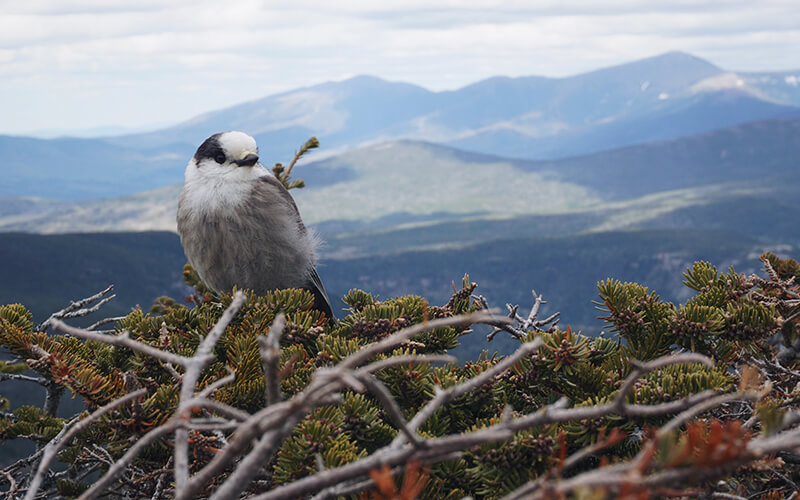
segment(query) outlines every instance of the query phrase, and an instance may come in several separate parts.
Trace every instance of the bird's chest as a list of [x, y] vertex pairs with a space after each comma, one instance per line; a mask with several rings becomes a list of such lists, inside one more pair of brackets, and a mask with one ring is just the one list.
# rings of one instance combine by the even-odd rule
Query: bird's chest
[[179, 227], [189, 259], [197, 269], [204, 281], [217, 289], [229, 289], [234, 285], [259, 291], [300, 286], [304, 284], [305, 276], [299, 275], [297, 270], [308, 268], [306, 245], [292, 218], [283, 212], [280, 204], [261, 204], [255, 205], [244, 203], [234, 207], [223, 204], [216, 209], [192, 213]]
[[245, 180], [236, 180], [232, 182], [224, 178], [213, 178], [200, 182], [193, 182], [184, 190], [181, 201], [181, 205], [187, 212], [205, 217], [215, 217], [222, 218], [235, 216], [237, 212], [241, 210], [241, 206], [247, 202], [252, 190], [252, 183]]

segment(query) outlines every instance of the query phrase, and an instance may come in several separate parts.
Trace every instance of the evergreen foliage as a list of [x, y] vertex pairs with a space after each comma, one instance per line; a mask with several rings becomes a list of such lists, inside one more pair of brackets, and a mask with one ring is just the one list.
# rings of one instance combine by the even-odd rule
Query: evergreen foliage
[[[641, 376], [626, 397], [628, 404], [655, 405], [711, 390], [723, 394], [749, 383], [759, 385], [764, 374], [744, 375], [752, 365], [768, 372], [778, 348], [775, 339], [797, 340], [797, 300], [791, 303], [800, 269], [795, 261], [763, 255], [770, 278], [746, 277], [729, 270], [723, 274], [707, 262], [698, 262], [685, 272], [685, 282], [696, 294], [681, 305], [667, 303], [643, 286], [609, 279], [598, 284], [602, 316], [617, 338], [591, 338], [569, 329], [529, 330], [527, 340], [539, 337], [543, 342], [534, 355], [523, 357], [510, 370], [436, 411], [419, 430], [422, 437], [433, 438], [482, 429], [510, 417], [533, 413], [565, 396], [576, 408], [611, 403], [635, 364], [683, 349], [710, 355], [716, 365], [676, 364]], [[408, 296], [379, 301], [367, 292], [352, 289], [343, 299], [350, 313], [333, 326], [313, 307], [313, 297], [306, 290], [279, 290], [260, 297], [247, 292], [247, 302], [229, 325], [198, 383], [201, 390], [233, 372], [234, 381], [214, 391], [216, 400], [251, 413], [265, 406], [265, 383], [258, 342], [281, 311], [286, 318], [280, 349], [280, 390], [289, 398], [306, 387], [317, 369], [334, 365], [359, 349], [409, 325], [477, 310], [481, 304], [471, 298], [477, 285], [466, 278], [447, 304], [432, 307], [422, 297]], [[69, 468], [49, 486], [67, 497], [87, 488], [79, 473], [89, 469], [107, 469], [110, 460], [118, 459], [144, 433], [166, 422], [176, 409], [180, 387], [175, 367], [127, 348], [38, 331], [25, 307], [15, 304], [0, 307], [0, 344], [20, 361], [3, 367], [3, 372], [17, 374], [26, 369], [86, 400], [89, 412], [137, 388], [147, 388], [147, 395], [109, 414], [81, 433], [58, 456]], [[612, 430], [624, 437], [590, 456], [583, 469], [630, 459], [642, 451], [643, 436], [669, 419], [670, 415], [636, 418], [607, 415], [600, 418], [537, 426], [514, 433], [511, 439], [470, 448], [458, 458], [430, 465], [417, 475], [424, 480], [422, 498], [500, 497], [547, 473], [553, 476], [567, 456], [586, 447], [604, 445]], [[300, 421], [249, 492], [265, 491], [315, 473], [319, 467], [333, 468], [367, 456], [393, 441], [399, 430], [375, 396], [344, 391], [340, 403], [317, 408]], [[779, 368], [787, 373], [762, 390], [769, 393], [758, 405], [738, 408], [748, 417], [755, 415], [758, 425], [744, 427], [742, 418], [718, 408], [660, 440], [652, 461], [662, 467], [693, 467], [709, 472], [739, 457], [744, 444], [759, 432], [767, 436], [780, 430], [786, 410], [797, 405], [797, 359]], [[115, 324], [114, 332], [169, 352], [191, 356], [233, 297], [211, 293], [188, 265], [183, 275], [196, 292], [183, 304], [168, 298], [159, 299], [149, 312], [137, 309]], [[463, 365], [412, 363], [389, 367], [376, 374], [408, 420], [439, 390], [457, 385], [496, 365], [504, 358], [484, 352], [479, 358]], [[56, 435], [67, 421], [27, 406], [8, 413], [5, 401], [0, 426], [0, 439], [27, 438], [42, 445]], [[697, 484], [710, 492], [721, 477], [729, 492], [741, 495], [785, 487], [761, 466], [710, 473]], [[137, 496], [154, 495], [158, 477], [169, 464], [172, 443], [166, 438], [153, 443], [135, 461], [130, 475], [140, 481]], [[378, 358], [408, 354], [446, 353], [468, 329], [450, 326], [423, 333]], [[224, 434], [193, 431], [190, 440], [193, 471], [210, 461], [224, 444]], [[383, 478], [378, 488], [390, 488]]]

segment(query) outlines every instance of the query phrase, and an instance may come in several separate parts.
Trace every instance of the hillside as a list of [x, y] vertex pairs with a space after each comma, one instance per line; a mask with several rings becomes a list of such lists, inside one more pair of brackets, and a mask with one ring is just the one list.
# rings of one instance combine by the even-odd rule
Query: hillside
[[[658, 225], [652, 221], [666, 220], [671, 212], [719, 203], [733, 203], [743, 195], [765, 200], [766, 204], [787, 203], [800, 188], [800, 120], [770, 120], [740, 125], [684, 138], [637, 145], [605, 152], [550, 161], [530, 161], [466, 152], [445, 146], [413, 141], [398, 141], [371, 145], [300, 166], [295, 174], [306, 180], [308, 188], [293, 191], [305, 221], [318, 227], [331, 240], [342, 234], [440, 222], [490, 220], [529, 216], [537, 221], [554, 220], [581, 231]], [[0, 230], [50, 233], [67, 232], [173, 230], [179, 184], [159, 189], [107, 200], [68, 203], [28, 198], [0, 199]], [[722, 211], [713, 227], [728, 227], [736, 221]], [[539, 235], [565, 234], [560, 228], [552, 227]], [[778, 190], [786, 191], [790, 194], [777, 196]]]
[[89, 139], [38, 139], [0, 135], [0, 170], [5, 172], [0, 197], [32, 196], [66, 200], [123, 196], [180, 182], [186, 161], [205, 137], [222, 130], [241, 129], [257, 137], [264, 164], [289, 160], [294, 149], [312, 135], [319, 137], [327, 155], [373, 143], [405, 139], [422, 140], [495, 155], [537, 159], [553, 159], [608, 150], [649, 141], [671, 139], [759, 120], [800, 117], [799, 98], [795, 75], [788, 73], [741, 75], [725, 71], [691, 55], [674, 52], [589, 73], [562, 78], [527, 77], [521, 78], [494, 77], [453, 91], [434, 92], [409, 84], [364, 76], [302, 88], [200, 115], [181, 124], [148, 133]]

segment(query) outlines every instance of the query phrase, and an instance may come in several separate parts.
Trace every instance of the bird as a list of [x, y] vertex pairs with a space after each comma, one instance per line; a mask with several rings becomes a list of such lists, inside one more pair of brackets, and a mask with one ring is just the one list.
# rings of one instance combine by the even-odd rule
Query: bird
[[177, 228], [186, 257], [203, 282], [218, 294], [229, 291], [234, 287], [249, 289], [260, 295], [276, 289], [299, 288], [310, 291], [314, 297], [314, 308], [323, 312], [332, 323], [335, 319], [330, 302], [316, 268], [316, 254], [320, 241], [314, 232], [305, 227], [294, 199], [281, 182], [259, 162], [258, 148], [254, 138], [241, 131], [228, 131], [211, 135], [198, 148], [186, 167], [184, 185], [178, 201]]

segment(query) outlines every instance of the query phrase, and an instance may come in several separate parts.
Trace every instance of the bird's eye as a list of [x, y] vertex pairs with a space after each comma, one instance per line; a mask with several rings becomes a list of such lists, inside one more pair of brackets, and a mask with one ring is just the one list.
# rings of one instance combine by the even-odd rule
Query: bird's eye
[[225, 162], [226, 158], [224, 154], [222, 153], [218, 153], [215, 157], [215, 161], [220, 164], [226, 163]]

